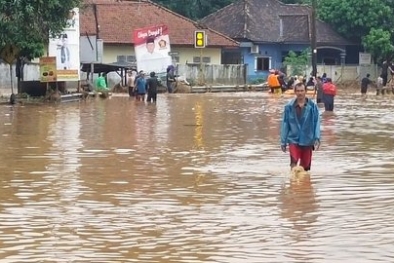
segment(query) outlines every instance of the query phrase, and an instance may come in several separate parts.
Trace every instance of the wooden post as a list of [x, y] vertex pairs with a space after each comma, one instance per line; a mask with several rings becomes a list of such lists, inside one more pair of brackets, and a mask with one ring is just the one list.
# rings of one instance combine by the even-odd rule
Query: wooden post
[[94, 62], [92, 62], [91, 65], [91, 73], [90, 71], [91, 77], [91, 82], [93, 90], [95, 90], [93, 76], [94, 78]]
[[13, 81], [14, 83], [13, 79], [13, 75], [12, 70], [13, 72], [12, 67], [12, 63], [8, 64], [10, 65], [10, 70], [11, 84], [11, 90], [12, 94], [14, 94], [13, 87]]
[[204, 85], [205, 79], [204, 81], [203, 66], [203, 48], [200, 48], [200, 62], [198, 78], [198, 85], [200, 86]]

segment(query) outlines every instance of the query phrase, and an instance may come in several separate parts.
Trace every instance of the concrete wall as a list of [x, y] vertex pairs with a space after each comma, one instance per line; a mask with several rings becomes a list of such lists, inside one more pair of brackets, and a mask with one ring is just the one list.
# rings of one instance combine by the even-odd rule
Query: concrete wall
[[[171, 53], [175, 53], [179, 60], [177, 63], [182, 64], [189, 63], [193, 63], [193, 57], [200, 57], [200, 51], [203, 57], [209, 57], [211, 61], [210, 64], [221, 64], [221, 48], [211, 48], [207, 47], [202, 50], [191, 47], [183, 47], [171, 46]], [[128, 45], [104, 44], [103, 59], [103, 63], [112, 63], [117, 61], [117, 56], [135, 56], [134, 48], [132, 44]]]
[[[370, 78], [375, 81], [378, 77], [380, 68], [376, 65], [372, 64], [370, 65], [343, 65], [345, 66], [337, 65], [317, 65], [317, 75], [320, 76], [324, 73], [335, 82], [341, 81], [356, 80], [360, 80], [368, 74], [370, 74]], [[310, 72], [312, 71], [312, 67], [309, 66], [305, 67], [304, 75], [309, 76]], [[292, 72], [289, 66], [288, 68], [288, 72]]]
[[173, 47], [171, 52], [180, 54], [179, 55], [179, 64], [193, 63], [193, 57], [200, 57], [201, 54], [202, 56], [203, 57], [209, 57], [211, 61], [209, 64], [221, 64], [221, 48], [210, 48], [198, 49], [194, 48], [176, 47], [177, 46]]
[[[0, 96], [5, 95], [5, 96], [11, 94], [11, 78], [10, 67], [9, 65], [4, 63], [0, 63]], [[33, 81], [35, 80], [39, 80], [39, 65], [37, 64], [31, 63], [33, 64], [29, 64], [25, 65], [24, 70], [24, 74], [25, 80]], [[13, 81], [13, 85], [14, 93], [17, 93], [17, 80], [16, 76], [15, 65], [13, 65], [12, 70]]]

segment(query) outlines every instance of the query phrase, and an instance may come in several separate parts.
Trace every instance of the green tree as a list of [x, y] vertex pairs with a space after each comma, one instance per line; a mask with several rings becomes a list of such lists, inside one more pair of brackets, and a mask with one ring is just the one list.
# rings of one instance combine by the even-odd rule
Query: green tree
[[393, 54], [394, 50], [394, 48], [392, 40], [392, 36], [390, 32], [386, 30], [380, 29], [376, 29], [372, 28], [369, 33], [369, 34], [365, 36], [362, 38], [362, 42], [364, 46], [372, 55], [375, 60], [375, 61], [385, 59], [389, 57]]
[[310, 50], [311, 49], [307, 49], [305, 50], [299, 54], [295, 53], [294, 51], [290, 51], [286, 57], [285, 56], [284, 63], [283, 61], [284, 66], [289, 67], [291, 71], [289, 75], [303, 75], [305, 74], [306, 66], [308, 65], [308, 61]]
[[30, 60], [44, 55], [44, 47], [48, 45], [49, 39], [49, 34], [56, 35], [60, 33], [66, 25], [68, 16], [71, 9], [81, 6], [83, 0], [39, 0], [35, 1], [27, 0], [0, 0], [0, 50], [7, 45], [11, 45], [17, 47], [20, 52], [16, 57], [17, 61], [17, 72], [18, 80], [23, 70], [23, 61]]
[[[392, 30], [394, 27], [394, 2], [390, 0], [349, 0], [345, 1], [341, 0], [326, 0], [324, 1], [319, 1], [318, 15], [324, 21], [328, 23], [341, 34], [345, 37], [357, 43], [363, 44], [367, 51], [374, 53], [375, 58], [392, 55], [391, 44], [394, 39], [394, 31]], [[382, 36], [384, 40], [380, 39]]]
[[66, 25], [68, 16], [71, 9], [80, 6], [83, 0], [40, 0], [36, 1], [26, 0], [17, 0], [13, 1], [7, 0], [0, 0], [0, 47], [10, 44], [19, 47], [21, 50], [25, 48], [27, 49], [32, 48], [34, 52], [27, 52], [28, 56], [36, 56], [35, 52], [38, 46], [41, 50], [42, 44], [48, 44], [49, 31], [53, 35], [59, 34], [63, 30]]

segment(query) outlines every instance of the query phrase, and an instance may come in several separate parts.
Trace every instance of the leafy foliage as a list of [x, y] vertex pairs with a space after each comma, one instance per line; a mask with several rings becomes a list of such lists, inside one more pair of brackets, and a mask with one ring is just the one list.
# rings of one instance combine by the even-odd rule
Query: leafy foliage
[[386, 30], [380, 29], [376, 29], [372, 28], [369, 33], [369, 34], [363, 37], [362, 39], [362, 43], [375, 59], [376, 60], [381, 60], [385, 59], [394, 53], [394, 47], [392, 43], [392, 36], [390, 32]]
[[32, 59], [43, 55], [44, 47], [48, 42], [49, 32], [56, 34], [60, 33], [66, 25], [67, 17], [71, 9], [81, 5], [82, 0], [39, 0], [35, 1], [27, 0], [0, 0], [0, 49], [8, 44], [13, 45], [18, 47], [20, 51], [20, 55], [28, 59]]
[[392, 19], [393, 12], [391, 7], [386, 0], [349, 0], [345, 1], [339, 0], [329, 0], [327, 1], [321, 1], [319, 7], [319, 16], [325, 21], [331, 24], [339, 32], [356, 41], [360, 41], [362, 37], [368, 35], [371, 28], [380, 28], [385, 29], [393, 24], [393, 17]]
[[392, 43], [394, 39], [394, 10], [394, 2], [390, 0], [349, 0], [345, 1], [339, 0], [326, 0], [324, 1], [319, 1], [319, 6], [318, 13], [320, 18], [331, 25], [335, 29], [345, 37], [357, 43], [362, 43], [366, 50], [374, 54], [375, 58], [381, 58], [389, 56], [393, 53], [392, 47]]
[[308, 66], [308, 61], [310, 50], [311, 49], [307, 49], [305, 50], [299, 54], [295, 53], [294, 51], [290, 51], [286, 57], [285, 58], [283, 63], [286, 67], [290, 67], [291, 73], [290, 71], [290, 75], [304, 75], [307, 64]]

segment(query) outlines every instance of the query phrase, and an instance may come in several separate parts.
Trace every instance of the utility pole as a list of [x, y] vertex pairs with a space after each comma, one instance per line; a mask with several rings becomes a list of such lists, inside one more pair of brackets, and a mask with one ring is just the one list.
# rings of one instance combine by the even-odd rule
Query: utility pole
[[311, 39], [312, 59], [312, 76], [315, 77], [316, 77], [317, 73], [317, 48], [316, 29], [316, 14], [317, 4], [317, 0], [312, 0], [312, 4], [311, 21]]

